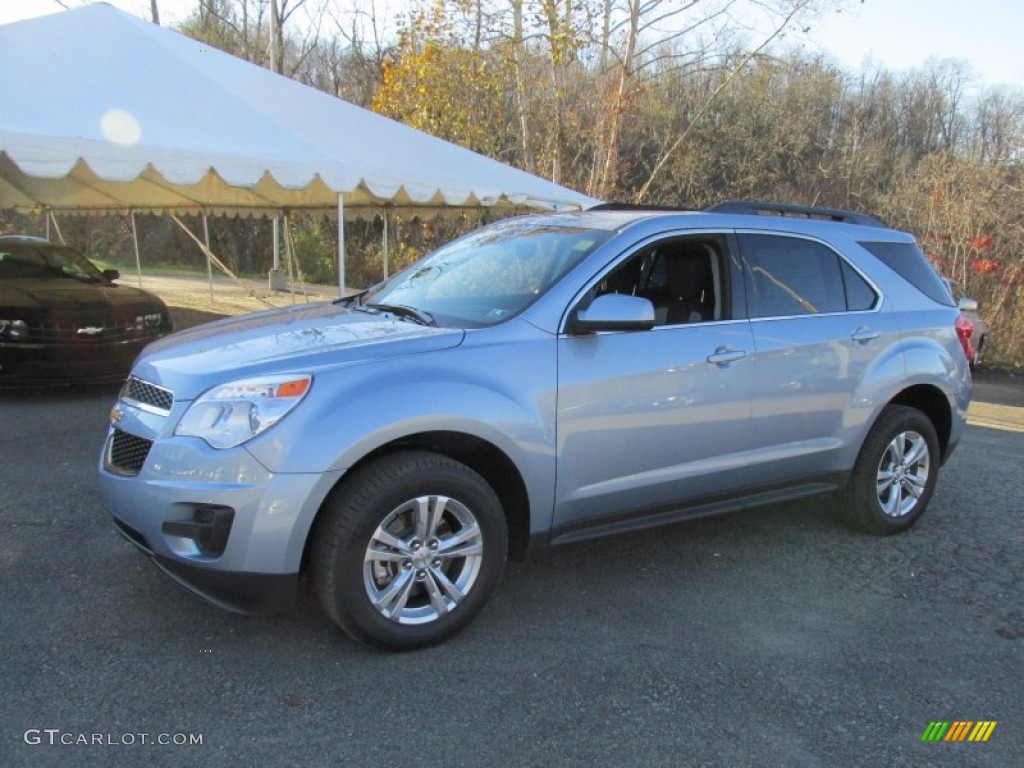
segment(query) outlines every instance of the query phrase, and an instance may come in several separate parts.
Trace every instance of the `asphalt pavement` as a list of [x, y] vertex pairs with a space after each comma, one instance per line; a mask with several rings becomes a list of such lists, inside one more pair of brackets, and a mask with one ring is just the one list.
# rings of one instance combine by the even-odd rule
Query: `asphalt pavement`
[[[441, 647], [397, 656], [364, 650], [328, 623], [307, 591], [291, 614], [251, 619], [221, 612], [179, 591], [113, 530], [95, 489], [95, 465], [117, 388], [0, 395], [0, 683], [0, 766], [588, 766], [1024, 766], [1024, 376], [979, 375], [976, 402], [998, 409], [970, 426], [958, 451], [942, 471], [932, 506], [911, 532], [882, 540], [854, 533], [835, 521], [830, 499], [783, 505], [560, 548], [523, 563], [511, 564], [493, 602], [466, 632]], [[986, 742], [921, 741], [931, 722], [996, 722]]]

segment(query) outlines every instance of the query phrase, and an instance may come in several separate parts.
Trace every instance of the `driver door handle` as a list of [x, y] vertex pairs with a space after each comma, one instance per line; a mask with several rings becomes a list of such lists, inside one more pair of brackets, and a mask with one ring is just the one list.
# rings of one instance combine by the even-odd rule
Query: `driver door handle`
[[743, 350], [731, 350], [724, 346], [717, 348], [715, 352], [706, 358], [709, 363], [723, 367], [729, 364], [745, 357], [747, 353]]

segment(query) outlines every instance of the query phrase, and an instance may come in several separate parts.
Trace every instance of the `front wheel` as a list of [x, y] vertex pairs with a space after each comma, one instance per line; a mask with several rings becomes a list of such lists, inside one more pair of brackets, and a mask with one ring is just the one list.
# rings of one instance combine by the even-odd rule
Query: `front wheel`
[[356, 471], [325, 510], [313, 536], [312, 567], [314, 584], [327, 614], [353, 638], [365, 644], [386, 650], [410, 650], [441, 642], [465, 627], [479, 612], [497, 585], [506, 560], [507, 530], [500, 502], [488, 483], [469, 467], [439, 454], [406, 452], [385, 456]]
[[935, 488], [939, 461], [939, 445], [934, 425], [922, 412], [912, 407], [891, 405], [885, 408], [866, 438], [847, 486], [840, 494], [840, 507], [848, 522], [854, 527], [869, 534], [886, 535], [900, 532], [911, 527], [925, 510]]

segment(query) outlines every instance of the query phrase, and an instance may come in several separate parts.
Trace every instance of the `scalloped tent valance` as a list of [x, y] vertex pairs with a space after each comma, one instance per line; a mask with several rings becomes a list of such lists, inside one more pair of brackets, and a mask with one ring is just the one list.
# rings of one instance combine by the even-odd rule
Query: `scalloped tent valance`
[[0, 208], [125, 212], [144, 208], [172, 212], [236, 212], [310, 208], [332, 210], [388, 205], [408, 208], [572, 209], [589, 207], [598, 201], [360, 108], [101, 3], [95, 4], [48, 16], [0, 26], [0, 103], [5, 105], [0, 118]]

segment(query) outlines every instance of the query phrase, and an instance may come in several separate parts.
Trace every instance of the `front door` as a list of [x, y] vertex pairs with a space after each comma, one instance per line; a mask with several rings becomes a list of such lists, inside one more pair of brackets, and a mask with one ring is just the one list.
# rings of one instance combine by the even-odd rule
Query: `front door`
[[653, 514], [676, 515], [682, 508], [701, 508], [730, 499], [742, 485], [749, 431], [753, 343], [749, 321], [734, 316], [736, 282], [725, 236], [707, 235], [663, 239], [638, 251], [609, 272], [585, 297], [583, 303], [605, 292], [623, 292], [651, 299], [658, 324], [650, 330], [560, 336], [558, 343], [559, 388], [557, 414], [558, 466], [554, 539], [596, 527], [618, 525]]

